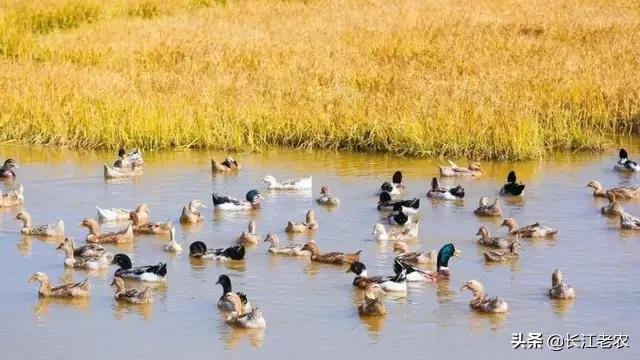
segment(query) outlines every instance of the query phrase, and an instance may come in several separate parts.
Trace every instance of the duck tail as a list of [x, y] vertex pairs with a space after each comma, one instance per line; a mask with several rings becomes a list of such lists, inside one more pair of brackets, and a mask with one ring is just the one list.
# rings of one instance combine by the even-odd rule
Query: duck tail
[[166, 276], [167, 272], [167, 267], [166, 263], [159, 263], [155, 272], [154, 273], [159, 276], [164, 277]]
[[243, 305], [246, 305], [248, 303], [248, 299], [245, 293], [237, 292], [237, 294], [239, 297]]

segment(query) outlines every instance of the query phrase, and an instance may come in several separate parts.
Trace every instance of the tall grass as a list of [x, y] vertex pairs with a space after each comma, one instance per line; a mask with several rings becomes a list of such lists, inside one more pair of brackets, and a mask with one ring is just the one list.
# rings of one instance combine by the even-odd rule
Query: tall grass
[[257, 151], [270, 146], [341, 149], [422, 156], [462, 156], [472, 158], [522, 159], [539, 157], [556, 150], [602, 150], [611, 134], [636, 133], [640, 130], [640, 2], [620, 0], [571, 0], [550, 1], [482, 0], [473, 2], [448, 0], [241, 1], [67, 0], [13, 1], [0, 9], [0, 140], [87, 148], [137, 146], [148, 149], [177, 148], [209, 148]]

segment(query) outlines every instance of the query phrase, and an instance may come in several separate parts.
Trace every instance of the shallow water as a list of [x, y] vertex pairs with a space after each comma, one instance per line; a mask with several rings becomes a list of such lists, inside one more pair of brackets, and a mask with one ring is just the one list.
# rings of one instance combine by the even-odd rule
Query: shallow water
[[[133, 243], [108, 250], [130, 254], [137, 266], [168, 261], [169, 274], [166, 285], [155, 288], [155, 303], [141, 307], [117, 305], [110, 284], [114, 267], [100, 274], [89, 274], [94, 291], [88, 301], [39, 300], [36, 285], [26, 282], [36, 270], [48, 273], [54, 284], [86, 278], [87, 273], [63, 270], [63, 253], [55, 251], [56, 242], [19, 235], [20, 224], [12, 219], [19, 209], [0, 210], [0, 276], [2, 280], [0, 344], [3, 359], [160, 358], [219, 356], [226, 358], [252, 358], [266, 354], [270, 356], [320, 358], [331, 356], [380, 357], [397, 355], [453, 358], [470, 355], [477, 359], [544, 358], [631, 358], [637, 355], [639, 279], [640, 233], [619, 231], [617, 221], [599, 215], [607, 200], [595, 200], [584, 186], [590, 179], [598, 179], [607, 187], [640, 182], [640, 175], [622, 175], [611, 170], [617, 155], [561, 155], [548, 160], [513, 164], [485, 163], [487, 175], [479, 179], [442, 180], [443, 185], [463, 184], [468, 193], [463, 203], [430, 202], [425, 196], [431, 177], [437, 174], [437, 161], [345, 153], [282, 151], [237, 156], [244, 166], [238, 175], [212, 175], [209, 171], [209, 157], [222, 158], [222, 153], [184, 152], [145, 154], [146, 174], [136, 182], [104, 183], [101, 164], [112, 160], [111, 154], [70, 152], [55, 149], [4, 146], [1, 154], [15, 158], [20, 165], [18, 181], [25, 186], [26, 207], [38, 224], [64, 218], [67, 232], [81, 243], [86, 233], [78, 225], [84, 217], [95, 217], [95, 207], [132, 207], [141, 202], [149, 202], [153, 221], [172, 219], [177, 225], [177, 239], [187, 251], [174, 257], [161, 250], [166, 237], [138, 236]], [[306, 259], [270, 256], [264, 243], [248, 250], [246, 260], [232, 265], [189, 260], [187, 244], [200, 239], [212, 247], [223, 247], [240, 235], [250, 217], [256, 220], [259, 233], [275, 232], [284, 244], [290, 241], [284, 230], [287, 220], [302, 220], [307, 209], [315, 209], [321, 226], [314, 237], [323, 251], [363, 251], [361, 258], [372, 274], [392, 274], [390, 245], [370, 241], [372, 226], [381, 218], [375, 208], [377, 187], [397, 169], [404, 170], [407, 197], [421, 196], [421, 237], [409, 246], [413, 249], [435, 250], [450, 241], [464, 253], [450, 262], [452, 281], [412, 287], [406, 298], [386, 298], [388, 315], [381, 319], [360, 319], [356, 309], [362, 295], [351, 286], [353, 275], [344, 273], [345, 267], [312, 264]], [[480, 220], [472, 214], [481, 195], [496, 196], [509, 169], [514, 168], [527, 187], [524, 200], [503, 202], [504, 215], [516, 218], [521, 225], [540, 221], [561, 231], [553, 240], [524, 241], [520, 262], [509, 265], [486, 265], [474, 236], [480, 225], [486, 225], [493, 234], [505, 232], [497, 227], [501, 220]], [[241, 197], [251, 188], [263, 189], [260, 179], [268, 173], [280, 178], [313, 175], [314, 193], [265, 193], [260, 212], [225, 215], [207, 209], [204, 223], [194, 226], [180, 226], [177, 222], [182, 206], [192, 199], [200, 199], [210, 207], [212, 190]], [[511, 350], [512, 332], [629, 334], [631, 348], [624, 350]], [[225, 325], [214, 306], [222, 290], [215, 282], [222, 272], [230, 275], [235, 290], [247, 293], [251, 301], [263, 310], [269, 326], [265, 331], [238, 330]], [[469, 309], [470, 292], [458, 290], [469, 279], [481, 280], [489, 294], [502, 296], [510, 306], [508, 314], [499, 316], [480, 315]], [[567, 282], [577, 289], [577, 301], [553, 302], [546, 295], [553, 269], [562, 268]], [[342, 201], [342, 206], [332, 213], [314, 202], [321, 185], [326, 183]], [[640, 202], [624, 202], [627, 211], [640, 215]], [[305, 235], [294, 237], [293, 241], [306, 242]]]

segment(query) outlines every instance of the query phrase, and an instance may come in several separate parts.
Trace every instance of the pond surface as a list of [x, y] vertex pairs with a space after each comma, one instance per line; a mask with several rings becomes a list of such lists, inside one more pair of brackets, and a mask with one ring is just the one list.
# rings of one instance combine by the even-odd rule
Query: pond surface
[[[167, 261], [169, 272], [166, 286], [156, 287], [152, 306], [135, 307], [116, 304], [110, 284], [115, 267], [97, 275], [63, 269], [63, 253], [55, 250], [56, 242], [20, 236], [20, 224], [13, 219], [18, 209], [0, 210], [0, 276], [2, 280], [0, 344], [3, 359], [77, 359], [209, 357], [240, 358], [272, 357], [320, 359], [328, 356], [352, 358], [380, 358], [393, 356], [490, 359], [536, 358], [632, 358], [638, 355], [640, 279], [640, 233], [619, 231], [618, 220], [600, 216], [600, 209], [607, 201], [594, 199], [584, 184], [595, 178], [607, 187], [640, 183], [640, 175], [624, 175], [611, 170], [617, 155], [562, 155], [543, 161], [516, 163], [484, 163], [487, 175], [479, 179], [443, 179], [443, 185], [463, 184], [468, 194], [462, 203], [432, 202], [425, 197], [432, 176], [437, 175], [437, 161], [345, 153], [288, 151], [236, 155], [244, 168], [236, 175], [212, 175], [209, 170], [209, 158], [223, 158], [223, 153], [205, 152], [145, 153], [146, 174], [136, 182], [104, 183], [101, 164], [114, 158], [109, 153], [76, 152], [46, 148], [3, 146], [2, 157], [12, 157], [19, 163], [18, 180], [25, 188], [25, 206], [36, 223], [49, 223], [63, 217], [68, 234], [82, 243], [86, 233], [78, 226], [84, 217], [95, 217], [95, 206], [130, 208], [147, 201], [154, 221], [172, 220], [176, 223], [178, 240], [187, 251], [173, 257], [162, 250], [166, 237], [138, 236], [132, 245], [108, 246], [109, 251], [131, 254], [135, 265], [144, 265]], [[387, 317], [375, 320], [359, 318], [356, 307], [362, 296], [351, 284], [354, 275], [345, 273], [346, 267], [312, 264], [306, 259], [271, 256], [264, 243], [249, 249], [245, 260], [235, 264], [189, 261], [188, 244], [199, 239], [212, 247], [226, 246], [240, 234], [250, 218], [255, 219], [259, 233], [275, 232], [283, 242], [308, 240], [306, 235], [290, 238], [283, 231], [288, 220], [302, 220], [307, 209], [315, 209], [321, 227], [313, 237], [323, 251], [363, 251], [361, 258], [372, 274], [391, 274], [392, 246], [371, 241], [372, 226], [381, 218], [375, 207], [377, 188], [398, 168], [405, 173], [406, 196], [422, 198], [420, 236], [411, 249], [436, 250], [449, 241], [462, 251], [462, 256], [451, 260], [452, 281], [411, 287], [406, 298], [386, 298]], [[495, 196], [512, 167], [527, 187], [523, 201], [502, 201], [504, 215], [516, 218], [521, 225], [540, 221], [561, 231], [553, 240], [524, 241], [520, 262], [512, 265], [487, 265], [474, 236], [480, 225], [486, 225], [493, 234], [504, 233], [498, 226], [502, 219], [480, 220], [472, 214], [481, 196]], [[194, 198], [210, 206], [212, 191], [243, 197], [250, 188], [265, 189], [259, 180], [268, 173], [280, 178], [313, 175], [313, 193], [265, 193], [260, 212], [229, 215], [205, 209], [205, 222], [195, 226], [178, 225], [181, 207]], [[547, 350], [511, 350], [511, 337], [513, 332], [629, 334], [631, 348], [624, 350], [566, 350], [558, 353]], [[222, 272], [230, 276], [235, 290], [244, 292], [263, 311], [269, 327], [262, 332], [226, 327], [215, 306], [222, 289], [214, 283]], [[36, 284], [26, 282], [35, 271], [47, 272], [54, 284], [90, 278], [93, 288], [89, 301], [69, 301], [38, 299]], [[501, 316], [480, 315], [469, 309], [470, 292], [458, 290], [469, 279], [481, 280], [490, 295], [499, 295], [509, 303], [509, 313]], [[562, 268], [567, 282], [577, 289], [577, 301], [550, 302], [547, 293], [554, 268]], [[322, 184], [328, 184], [343, 203], [334, 213], [318, 206], [314, 201]], [[626, 210], [640, 216], [640, 201], [623, 203]]]

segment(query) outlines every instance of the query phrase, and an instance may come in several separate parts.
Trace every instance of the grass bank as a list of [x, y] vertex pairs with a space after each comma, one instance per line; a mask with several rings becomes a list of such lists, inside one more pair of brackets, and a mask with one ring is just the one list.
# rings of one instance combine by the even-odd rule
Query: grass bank
[[628, 0], [517, 1], [513, 0], [456, 1], [452, 0], [353, 0], [349, 1], [217, 0], [9, 0], [0, 4], [0, 141], [96, 148], [126, 145], [154, 149], [180, 147], [259, 151], [270, 146], [371, 151], [420, 156], [459, 156], [471, 158], [521, 159], [538, 157], [555, 150], [602, 150], [610, 134], [635, 133], [640, 129], [640, 2]]

